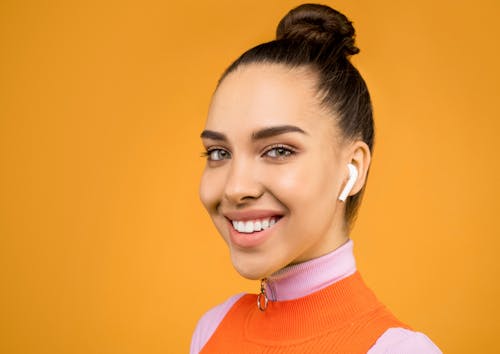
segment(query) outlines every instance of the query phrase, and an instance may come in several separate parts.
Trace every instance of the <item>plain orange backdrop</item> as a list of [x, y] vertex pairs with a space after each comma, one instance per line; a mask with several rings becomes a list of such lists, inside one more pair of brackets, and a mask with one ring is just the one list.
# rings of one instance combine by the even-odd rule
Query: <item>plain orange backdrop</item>
[[[240, 291], [258, 292], [258, 283], [242, 279], [232, 268], [226, 248], [198, 200], [198, 182], [204, 163], [199, 137], [216, 80], [227, 65], [248, 47], [272, 39], [279, 19], [300, 1], [76, 1], [2, 1], [0, 8], [0, 352], [8, 354], [186, 353], [196, 321], [207, 309]], [[498, 1], [395, 1], [341, 0], [323, 2], [346, 13], [354, 22], [361, 53], [353, 58], [372, 92], [377, 132], [375, 149], [366, 194], [352, 235], [358, 267], [369, 285], [400, 319], [426, 334], [446, 353], [500, 353], [499, 328], [499, 180], [500, 26]]]

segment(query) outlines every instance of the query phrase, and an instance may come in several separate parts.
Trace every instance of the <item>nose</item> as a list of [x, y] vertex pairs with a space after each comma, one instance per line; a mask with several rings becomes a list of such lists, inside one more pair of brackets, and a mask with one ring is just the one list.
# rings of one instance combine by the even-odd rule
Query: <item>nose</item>
[[224, 190], [224, 198], [233, 204], [240, 204], [257, 199], [263, 194], [263, 186], [258, 177], [258, 171], [249, 160], [241, 159], [240, 160], [233, 158], [230, 165]]

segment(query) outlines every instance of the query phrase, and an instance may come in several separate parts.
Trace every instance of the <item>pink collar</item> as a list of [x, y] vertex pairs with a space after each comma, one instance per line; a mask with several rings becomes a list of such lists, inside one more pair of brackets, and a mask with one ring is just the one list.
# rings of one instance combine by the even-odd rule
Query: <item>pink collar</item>
[[301, 263], [288, 266], [274, 273], [267, 279], [266, 286], [266, 292], [269, 300], [276, 301], [283, 301], [296, 299], [310, 294], [328, 286], [352, 274], [356, 271], [356, 265], [353, 253], [353, 240], [349, 239], [346, 243], [326, 255]]

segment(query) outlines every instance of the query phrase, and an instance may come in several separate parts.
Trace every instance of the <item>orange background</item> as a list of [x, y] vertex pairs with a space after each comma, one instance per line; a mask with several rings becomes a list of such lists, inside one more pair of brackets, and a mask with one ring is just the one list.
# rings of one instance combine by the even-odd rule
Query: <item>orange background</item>
[[[199, 139], [211, 94], [222, 70], [245, 49], [272, 38], [279, 19], [300, 1], [208, 1], [204, 2], [134, 1], [1, 1], [0, 8], [0, 353], [19, 353], [187, 353], [191, 334], [199, 317], [212, 306], [241, 291], [257, 292], [259, 284], [242, 279], [232, 268], [226, 248], [197, 199], [198, 182], [204, 163]], [[366, 80], [373, 97], [378, 137], [368, 187], [353, 236], [358, 267], [371, 287], [399, 318], [426, 334], [446, 353], [499, 353], [499, 220], [499, 158], [500, 6], [498, 1], [339, 1], [327, 3], [347, 14], [355, 23], [361, 53], [353, 59]]]

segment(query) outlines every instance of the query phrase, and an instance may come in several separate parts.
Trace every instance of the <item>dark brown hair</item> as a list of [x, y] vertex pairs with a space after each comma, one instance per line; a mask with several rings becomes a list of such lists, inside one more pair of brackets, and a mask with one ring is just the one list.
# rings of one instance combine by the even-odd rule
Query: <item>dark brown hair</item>
[[[318, 75], [318, 92], [321, 92], [322, 104], [332, 110], [337, 118], [337, 124], [345, 139], [359, 139], [365, 142], [372, 153], [374, 142], [374, 126], [371, 101], [367, 87], [359, 72], [350, 62], [349, 57], [360, 52], [354, 42], [355, 31], [350, 21], [341, 13], [325, 5], [311, 4], [303, 4], [291, 10], [279, 23], [276, 32], [276, 40], [261, 44], [245, 52], [227, 68], [220, 79], [219, 83], [230, 73], [242, 65], [256, 63], [273, 63], [286, 65], [292, 67], [306, 66]], [[366, 183], [361, 191], [347, 199], [345, 219], [350, 229], [354, 221], [365, 189]]]

